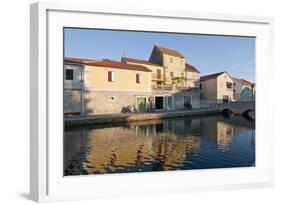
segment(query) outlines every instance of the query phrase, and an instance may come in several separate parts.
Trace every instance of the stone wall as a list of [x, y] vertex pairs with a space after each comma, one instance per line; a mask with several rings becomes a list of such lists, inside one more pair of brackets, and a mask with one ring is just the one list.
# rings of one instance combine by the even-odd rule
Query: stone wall
[[146, 99], [146, 111], [151, 112], [155, 111], [155, 96], [164, 96], [164, 111], [168, 109], [167, 100], [168, 102], [168, 96], [173, 96], [173, 109], [169, 110], [184, 110], [184, 96], [191, 95], [192, 101], [192, 108], [200, 108], [200, 96], [199, 89], [191, 89], [187, 91], [171, 92], [146, 92], [124, 91], [87, 91], [83, 93], [83, 114], [89, 115], [94, 114], [120, 113], [128, 108], [128, 106], [136, 107], [136, 98], [141, 97]]
[[81, 94], [81, 90], [68, 89], [64, 89], [64, 113], [67, 114], [80, 114], [82, 111]]
[[218, 102], [217, 101], [217, 79], [213, 78], [215, 79], [204, 80], [206, 81], [201, 81], [201, 100], [206, 101]]
[[147, 98], [150, 96], [149, 93], [143, 92], [120, 91], [119, 91], [86, 91], [83, 95], [84, 114], [96, 114], [117, 113], [121, 113], [123, 108], [125, 108], [129, 106], [134, 106], [135, 104], [135, 100], [136, 96], [143, 96]]
[[[155, 96], [163, 97], [163, 111], [170, 110], [185, 110], [184, 101], [184, 96], [191, 96], [192, 101], [191, 102], [193, 109], [200, 108], [200, 93], [198, 88], [194, 88], [192, 89], [184, 90], [175, 92], [167, 91], [140, 92], [132, 91], [97, 91], [99, 90], [84, 91], [81, 94], [81, 90], [69, 89], [64, 89], [64, 113], [67, 114], [84, 114], [82, 115], [100, 114], [119, 113], [128, 111], [128, 107], [136, 108], [136, 100], [138, 97], [146, 99], [146, 106], [145, 111], [150, 112], [155, 112]], [[168, 106], [168, 97], [172, 97], [172, 108]]]

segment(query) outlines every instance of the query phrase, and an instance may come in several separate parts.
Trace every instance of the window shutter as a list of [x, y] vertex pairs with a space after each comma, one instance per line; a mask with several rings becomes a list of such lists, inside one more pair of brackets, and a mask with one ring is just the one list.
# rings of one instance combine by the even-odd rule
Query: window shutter
[[108, 82], [112, 82], [112, 72], [110, 71], [108, 71]]
[[115, 81], [115, 72], [113, 70], [111, 73], [111, 80], [112, 82]]
[[140, 83], [139, 74], [136, 74], [136, 83]]

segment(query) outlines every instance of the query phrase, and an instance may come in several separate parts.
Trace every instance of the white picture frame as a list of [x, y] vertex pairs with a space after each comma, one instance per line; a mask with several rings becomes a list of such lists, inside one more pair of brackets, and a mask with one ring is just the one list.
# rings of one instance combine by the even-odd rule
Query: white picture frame
[[[266, 91], [273, 88], [269, 81], [274, 70], [272, 65], [273, 25], [273, 19], [269, 17], [246, 16], [175, 11], [166, 11], [113, 8], [99, 8], [91, 4], [53, 3], [40, 2], [31, 5], [30, 26], [30, 63], [31, 67], [30, 100], [31, 116], [30, 139], [30, 198], [36, 202], [47, 201], [122, 196], [145, 194], [177, 193], [181, 192], [230, 189], [239, 188], [264, 187], [273, 186], [273, 134], [268, 128], [269, 124], [263, 123], [262, 117], [270, 121], [273, 117], [264, 108], [271, 106], [269, 99], [270, 93]], [[257, 84], [256, 105], [256, 166], [251, 168], [242, 168], [222, 169], [179, 171], [170, 172], [119, 174], [98, 176], [85, 176], [63, 177], [62, 169], [63, 117], [62, 111], [63, 69], [63, 58], [62, 29], [64, 27], [91, 27], [134, 30], [161, 31], [170, 31], [166, 28], [179, 32], [231, 35], [257, 36], [256, 59], [256, 80]]]

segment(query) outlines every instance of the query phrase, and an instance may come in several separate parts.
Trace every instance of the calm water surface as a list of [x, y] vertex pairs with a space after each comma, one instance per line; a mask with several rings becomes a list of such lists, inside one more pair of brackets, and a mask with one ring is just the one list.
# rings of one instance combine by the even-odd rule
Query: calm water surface
[[108, 125], [77, 128], [66, 128], [64, 138], [64, 175], [79, 175], [113, 173], [144, 172], [151, 171], [179, 170], [218, 168], [243, 167], [255, 166], [255, 122], [246, 119], [240, 116], [225, 117], [221, 115], [214, 115], [201, 117], [170, 119], [158, 121], [152, 121], [140, 122], [116, 125]]

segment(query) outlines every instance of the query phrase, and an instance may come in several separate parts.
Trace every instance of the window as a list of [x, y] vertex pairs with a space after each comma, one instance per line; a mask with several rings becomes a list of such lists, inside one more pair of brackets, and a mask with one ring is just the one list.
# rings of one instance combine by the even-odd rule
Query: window
[[108, 96], [108, 101], [110, 102], [114, 102], [116, 98], [115, 96]]
[[161, 79], [161, 69], [157, 69], [157, 79]]
[[170, 63], [173, 63], [173, 58], [170, 58]]
[[66, 76], [66, 80], [73, 80], [73, 69], [66, 69], [66, 74], [65, 72]]
[[223, 102], [229, 102], [229, 96], [227, 95], [223, 95]]
[[172, 72], [170, 72], [170, 77], [173, 78], [174, 77], [174, 73]]
[[113, 71], [108, 71], [108, 82], [114, 82], [115, 80], [115, 72]]
[[232, 83], [228, 82], [226, 82], [226, 87], [229, 89], [233, 88], [232, 87]]
[[140, 74], [136, 74], [136, 83], [141, 83], [141, 75]]
[[200, 82], [200, 89], [202, 89], [202, 84]]

